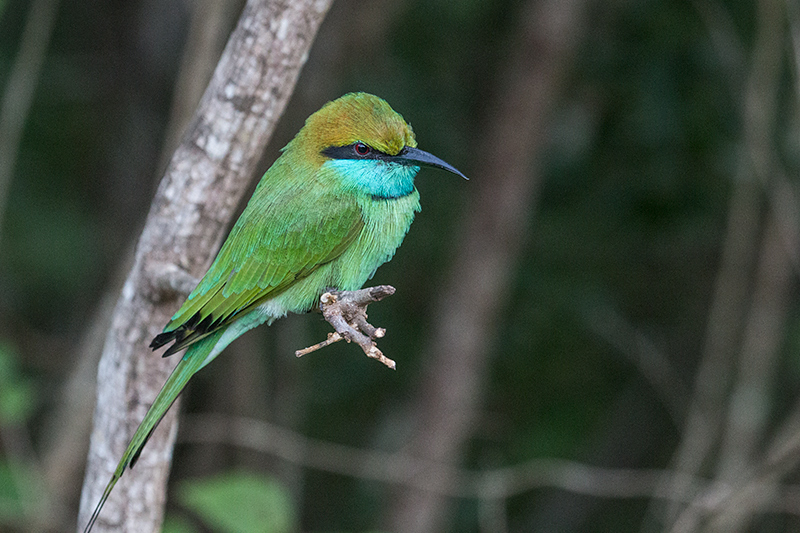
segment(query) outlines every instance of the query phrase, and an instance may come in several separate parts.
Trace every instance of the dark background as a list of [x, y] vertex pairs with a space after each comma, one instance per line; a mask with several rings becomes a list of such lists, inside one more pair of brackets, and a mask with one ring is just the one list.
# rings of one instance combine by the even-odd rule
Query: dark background
[[[800, 9], [794, 2], [713, 1], [360, 1], [341, 0], [331, 9], [260, 169], [265, 170], [311, 112], [347, 91], [368, 91], [384, 98], [413, 125], [420, 147], [452, 163], [472, 179], [468, 183], [442, 171], [423, 170], [417, 179], [423, 207], [398, 254], [372, 280], [396, 286], [397, 295], [371, 308], [370, 321], [389, 330], [379, 346], [398, 363], [394, 373], [343, 342], [297, 360], [292, 352], [323, 339], [329, 327], [315, 314], [290, 318], [249, 333], [194, 379], [187, 392], [171, 479], [167, 531], [232, 531], [212, 503], [224, 501], [226, 487], [248, 487], [255, 503], [236, 512], [241, 531], [261, 531], [265, 524], [248, 529], [249, 514], [270, 504], [293, 531], [416, 531], [407, 517], [434, 508], [424, 531], [669, 531], [722, 481], [735, 488], [764, 473], [781, 442], [797, 446], [800, 327], [798, 222]], [[0, 332], [0, 531], [73, 531], [90, 429], [96, 362], [108, 318], [150, 201], [195, 98], [177, 83], [193, 39], [201, 21], [218, 20], [220, 44], [234, 25], [240, 4], [221, 10], [211, 1], [0, 1], [0, 155]], [[766, 480], [761, 496], [710, 504], [685, 531], [790, 531], [800, 527], [795, 449]], [[293, 430], [293, 437], [355, 447], [344, 474], [325, 472], [318, 463], [341, 464], [336, 455], [292, 462], [230, 438], [224, 419], [248, 417]], [[469, 477], [443, 479], [443, 499], [403, 488], [414, 481], [386, 481], [370, 470], [368, 450], [433, 458]], [[447, 330], [474, 339], [464, 365], [444, 356]], [[498, 496], [477, 473], [500, 469], [522, 481]], [[438, 453], [424, 437], [453, 417], [464, 422]], [[692, 488], [675, 489], [671, 472], [694, 475]], [[222, 48], [215, 44], [204, 68], [211, 69]], [[439, 396], [456, 398], [457, 412]], [[23, 53], [28, 34], [34, 52]]]

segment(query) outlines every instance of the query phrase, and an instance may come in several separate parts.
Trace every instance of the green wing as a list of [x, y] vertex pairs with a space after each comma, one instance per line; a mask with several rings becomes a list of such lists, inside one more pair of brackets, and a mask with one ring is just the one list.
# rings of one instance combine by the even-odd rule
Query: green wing
[[208, 272], [165, 328], [151, 343], [153, 350], [175, 340], [164, 356], [171, 355], [216, 331], [313, 272], [319, 267], [337, 258], [357, 237], [364, 225], [358, 205], [349, 195], [341, 195], [310, 180], [305, 186], [259, 187], [229, 235]]

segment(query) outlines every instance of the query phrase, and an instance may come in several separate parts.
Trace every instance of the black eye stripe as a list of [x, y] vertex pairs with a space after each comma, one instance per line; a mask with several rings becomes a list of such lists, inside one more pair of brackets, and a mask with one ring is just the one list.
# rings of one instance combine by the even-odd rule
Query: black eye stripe
[[341, 146], [331, 146], [322, 150], [321, 153], [326, 156], [333, 159], [362, 159], [385, 160], [389, 160], [394, 157], [375, 149], [360, 141], [349, 145]]

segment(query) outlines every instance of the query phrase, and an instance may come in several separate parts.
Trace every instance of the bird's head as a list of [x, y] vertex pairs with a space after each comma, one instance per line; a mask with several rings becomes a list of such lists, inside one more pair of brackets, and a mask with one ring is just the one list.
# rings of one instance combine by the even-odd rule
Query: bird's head
[[340, 177], [357, 188], [377, 198], [391, 198], [403, 196], [414, 190], [413, 179], [421, 166], [440, 168], [456, 174], [467, 179], [463, 174], [450, 164], [427, 152], [418, 149], [414, 133], [410, 125], [382, 99], [367, 93], [349, 93], [324, 105], [320, 110], [310, 116], [297, 136], [287, 148], [304, 152], [304, 156], [315, 161], [324, 168], [335, 169]]

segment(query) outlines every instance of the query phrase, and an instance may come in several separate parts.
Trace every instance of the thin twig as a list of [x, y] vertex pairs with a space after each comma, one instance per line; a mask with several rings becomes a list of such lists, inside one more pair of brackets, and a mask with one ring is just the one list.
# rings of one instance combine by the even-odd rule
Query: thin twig
[[303, 349], [298, 350], [297, 349], [295, 353], [296, 357], [300, 357], [309, 353], [316, 351], [336, 342], [344, 339], [338, 332], [333, 332], [329, 333], [327, 339], [316, 344]]

